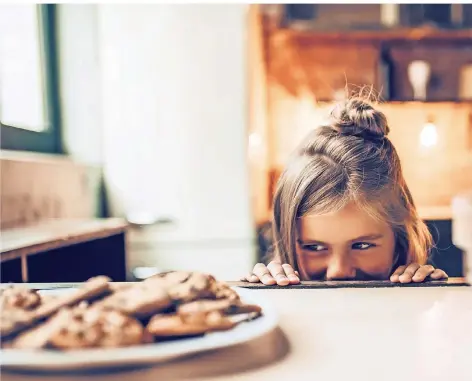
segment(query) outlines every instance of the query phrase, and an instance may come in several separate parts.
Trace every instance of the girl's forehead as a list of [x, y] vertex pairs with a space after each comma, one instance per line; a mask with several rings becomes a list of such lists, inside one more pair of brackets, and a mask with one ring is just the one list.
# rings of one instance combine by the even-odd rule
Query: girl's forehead
[[319, 215], [310, 215], [304, 216], [298, 219], [298, 227], [299, 239], [305, 241], [314, 240], [318, 240], [326, 242], [332, 242], [348, 240], [363, 236], [372, 235], [386, 235], [391, 231], [391, 227], [385, 222], [374, 218], [365, 210], [359, 207], [354, 203], [349, 203], [343, 208], [335, 212]]

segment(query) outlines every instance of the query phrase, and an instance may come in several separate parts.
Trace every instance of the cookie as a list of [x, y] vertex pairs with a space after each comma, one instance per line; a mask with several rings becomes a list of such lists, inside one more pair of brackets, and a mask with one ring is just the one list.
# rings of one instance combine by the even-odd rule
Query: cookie
[[110, 283], [110, 292], [112, 293], [124, 290], [133, 287], [134, 283]]
[[135, 345], [142, 343], [145, 337], [145, 333], [144, 328], [140, 322], [118, 311], [104, 309], [84, 307], [77, 307], [69, 309], [65, 309], [59, 312], [66, 317], [62, 320], [68, 322], [56, 330], [48, 342], [54, 347], [60, 349], [75, 349], [99, 347], [104, 348], [121, 347]]
[[151, 319], [146, 328], [149, 333], [157, 337], [178, 337], [200, 335], [213, 331], [226, 330], [233, 328], [235, 324], [218, 312], [214, 311], [204, 316], [200, 315], [199, 318], [185, 320], [180, 315], [174, 314], [170, 314], [156, 315]]
[[37, 307], [41, 302], [41, 298], [39, 294], [34, 290], [23, 287], [16, 286], [12, 286], [4, 289], [0, 290], [0, 307], [3, 309], [14, 308], [18, 308], [26, 310], [31, 310]]
[[212, 285], [211, 291], [216, 299], [220, 299], [239, 300], [240, 298], [236, 291], [229, 286], [225, 283], [220, 281], [215, 281]]
[[81, 302], [93, 299], [110, 291], [110, 278], [103, 276], [98, 276], [88, 280], [72, 292], [65, 294], [53, 299], [49, 302], [40, 306], [35, 312], [36, 318], [41, 318], [49, 316], [58, 311], [61, 307], [72, 306]]
[[56, 295], [44, 294], [40, 294], [41, 301], [41, 305], [49, 303], [51, 303], [56, 300], [57, 300], [58, 296]]
[[164, 272], [156, 274], [144, 280], [143, 283], [151, 283], [156, 284], [160, 283], [163, 286], [167, 288], [176, 285], [180, 284], [188, 280], [192, 273], [187, 271], [167, 271], [169, 272]]
[[[0, 330], [2, 337], [2, 345], [13, 348], [36, 349], [51, 347], [61, 350], [120, 347], [148, 343], [157, 338], [178, 338], [231, 329], [240, 323], [261, 315], [260, 306], [243, 304], [236, 291], [223, 282], [219, 282], [211, 275], [197, 272], [174, 271], [158, 274], [139, 283], [121, 284], [112, 284], [106, 276], [93, 278], [71, 293], [52, 297], [42, 296], [33, 291], [5, 290], [0, 297], [5, 307], [0, 319]], [[148, 323], [145, 328], [138, 319]], [[40, 299], [38, 304], [36, 297]]]
[[163, 287], [156, 287], [149, 283], [141, 282], [133, 286], [121, 289], [111, 295], [96, 303], [95, 305], [99, 307], [119, 311], [127, 315], [139, 318], [146, 318], [165, 310], [172, 306], [172, 301], [166, 291]]
[[213, 298], [214, 296], [213, 286], [216, 281], [214, 277], [207, 274], [195, 272], [174, 271], [176, 272], [170, 272], [158, 274], [145, 280], [143, 282], [158, 288], [163, 288], [166, 290], [173, 302], [178, 304], [188, 302], [202, 298]]
[[215, 280], [213, 277], [206, 274], [198, 273], [192, 273], [189, 278], [182, 283], [171, 287], [167, 290], [170, 296], [174, 302], [181, 303], [189, 302], [201, 298], [212, 297], [212, 285]]
[[201, 300], [195, 301], [178, 306], [177, 311], [178, 315], [185, 315], [206, 314], [213, 311], [220, 312], [225, 315], [230, 315], [252, 313], [261, 313], [261, 309], [258, 305], [242, 304], [239, 300], [227, 299], [218, 299], [216, 300]]
[[31, 326], [34, 322], [32, 314], [25, 310], [20, 308], [9, 308], [3, 309], [3, 307], [0, 316], [0, 331], [2, 340], [11, 335], [15, 333], [21, 329], [25, 327]]
[[63, 327], [67, 326], [70, 318], [60, 310], [59, 312], [44, 322], [37, 325], [21, 333], [13, 339], [10, 345], [11, 348], [20, 349], [38, 349], [45, 348], [49, 343], [54, 334], [58, 332]]
[[102, 276], [92, 278], [71, 293], [65, 294], [49, 300], [34, 310], [20, 310], [24, 312], [22, 313], [16, 308], [5, 308], [0, 315], [0, 336], [3, 338], [15, 334], [52, 315], [64, 307], [71, 306], [97, 297], [109, 291], [109, 278]]

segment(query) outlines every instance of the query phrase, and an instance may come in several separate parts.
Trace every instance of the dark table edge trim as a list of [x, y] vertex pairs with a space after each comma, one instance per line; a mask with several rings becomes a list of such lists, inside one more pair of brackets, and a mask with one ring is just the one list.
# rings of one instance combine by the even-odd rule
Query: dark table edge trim
[[322, 281], [316, 282], [313, 281], [309, 282], [302, 282], [301, 284], [285, 286], [253, 284], [244, 282], [230, 282], [231, 286], [239, 287], [249, 289], [325, 289], [348, 288], [421, 288], [444, 287], [468, 287], [471, 285], [466, 282], [464, 278], [452, 278], [446, 281], [430, 281], [419, 283], [408, 283], [404, 284], [400, 283], [393, 283], [389, 281], [375, 281], [337, 282]]
[[[457, 277], [442, 281], [431, 281], [420, 283], [411, 283], [407, 284], [393, 283], [389, 281], [326, 281], [317, 281], [303, 282], [297, 285], [283, 286], [267, 286], [260, 284], [255, 284], [246, 282], [234, 281], [226, 281], [227, 284], [233, 287], [239, 287], [249, 289], [265, 290], [266, 289], [320, 289], [343, 288], [392, 288], [397, 287], [401, 288], [438, 287], [467, 287], [471, 285], [466, 282], [465, 278]], [[71, 288], [79, 286], [82, 283], [16, 283], [16, 284], [27, 288], [38, 289], [52, 289]], [[14, 283], [0, 283], [0, 288], [4, 288], [14, 284]], [[115, 282], [116, 284], [129, 283], [135, 282]]]

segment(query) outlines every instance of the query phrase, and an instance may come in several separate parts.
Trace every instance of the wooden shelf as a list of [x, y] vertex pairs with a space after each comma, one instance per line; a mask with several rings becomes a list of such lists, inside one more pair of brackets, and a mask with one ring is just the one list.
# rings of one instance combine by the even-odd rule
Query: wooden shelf
[[[128, 224], [122, 220], [113, 218], [111, 219], [60, 219], [44, 221], [33, 225], [23, 227], [6, 229], [1, 231], [2, 238], [1, 242], [0, 259], [2, 263], [2, 279], [16, 279], [21, 276], [22, 281], [26, 283], [30, 279], [38, 279], [35, 281], [52, 281], [56, 279], [85, 279], [98, 274], [108, 272], [111, 278], [118, 280], [125, 278], [125, 250], [124, 235]], [[86, 266], [80, 265], [87, 262]]]
[[[378, 102], [381, 104], [426, 104], [424, 105], [431, 104], [449, 104], [453, 105], [472, 104], [472, 99], [468, 100], [428, 100], [424, 101], [416, 100], [397, 100], [382, 100]], [[333, 104], [337, 102], [336, 100], [317, 99], [316, 102], [322, 104], [320, 103], [327, 104]]]
[[96, 239], [107, 237], [111, 235], [120, 233], [125, 231], [127, 225], [123, 220], [119, 219], [76, 220], [66, 220], [61, 219], [42, 222], [34, 225], [24, 227], [7, 229], [1, 231], [2, 237], [0, 251], [0, 262], [2, 262], [42, 252]]
[[271, 32], [273, 38], [287, 38], [302, 45], [323, 42], [333, 42], [333, 43], [346, 42], [419, 42], [418, 41], [458, 43], [472, 43], [472, 28], [468, 29], [449, 30], [430, 27], [421, 27], [419, 28], [382, 29], [376, 30], [340, 30], [332, 31], [310, 30], [278, 29]]
[[433, 100], [427, 100], [423, 101], [419, 100], [399, 99], [395, 99], [391, 100], [387, 100], [382, 103], [408, 103], [429, 104], [441, 103], [460, 104], [466, 104], [471, 103], [472, 105], [472, 99], [455, 99]]

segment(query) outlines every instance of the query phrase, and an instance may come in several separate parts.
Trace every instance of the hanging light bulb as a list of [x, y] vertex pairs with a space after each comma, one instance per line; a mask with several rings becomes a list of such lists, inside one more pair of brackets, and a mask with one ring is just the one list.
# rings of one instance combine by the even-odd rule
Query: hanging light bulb
[[423, 127], [420, 134], [420, 142], [421, 146], [426, 147], [431, 147], [436, 145], [438, 140], [438, 133], [436, 125], [434, 124], [432, 120], [428, 120], [428, 121]]

